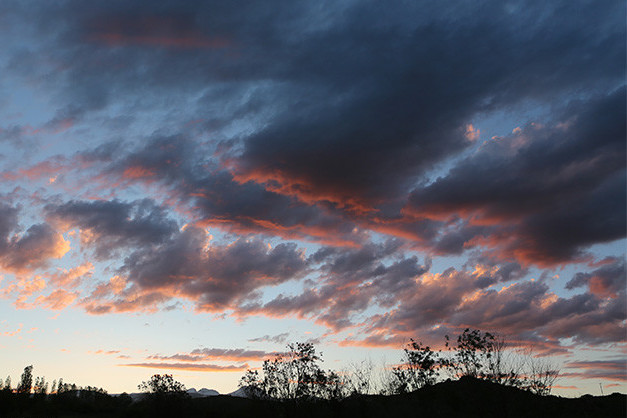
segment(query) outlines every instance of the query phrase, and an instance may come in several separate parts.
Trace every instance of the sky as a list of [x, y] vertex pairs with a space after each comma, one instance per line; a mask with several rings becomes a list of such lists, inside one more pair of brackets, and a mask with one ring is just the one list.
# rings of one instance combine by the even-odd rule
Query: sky
[[626, 296], [626, 37], [624, 1], [296, 1], [60, 1], [0, 0], [0, 295], [0, 378], [10, 374], [15, 383], [24, 367], [33, 364], [35, 375], [104, 388], [112, 393], [137, 391], [137, 385], [156, 373], [169, 373], [189, 387], [234, 391], [243, 372], [295, 341], [312, 342], [323, 354], [323, 367], [339, 371], [364, 358], [379, 364], [396, 364], [409, 337], [441, 348], [445, 335], [456, 336], [469, 327], [502, 334], [514, 349], [528, 349], [562, 369], [555, 393], [569, 396], [627, 391]]

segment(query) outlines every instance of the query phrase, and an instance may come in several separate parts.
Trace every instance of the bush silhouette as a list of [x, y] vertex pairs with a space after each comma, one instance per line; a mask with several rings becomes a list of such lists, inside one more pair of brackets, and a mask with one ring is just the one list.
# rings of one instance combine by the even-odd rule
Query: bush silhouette
[[437, 369], [441, 364], [438, 353], [432, 351], [430, 347], [411, 339], [404, 349], [403, 361], [401, 365], [393, 368], [392, 374], [393, 378], [390, 387], [392, 393], [404, 393], [414, 391], [424, 386], [436, 383], [438, 375]]
[[288, 352], [276, 354], [273, 359], [266, 359], [263, 363], [261, 375], [257, 370], [248, 370], [240, 381], [240, 387], [244, 388], [248, 395], [255, 398], [262, 398], [282, 400], [324, 399], [337, 399], [345, 396], [346, 386], [338, 374], [332, 371], [326, 372], [317, 364], [322, 361], [321, 354], [317, 353], [312, 343], [299, 343], [287, 344]]
[[138, 385], [138, 389], [149, 394], [166, 397], [174, 397], [181, 396], [186, 393], [185, 390], [185, 386], [181, 383], [174, 380], [171, 374], [155, 374], [148, 381], [144, 381]]

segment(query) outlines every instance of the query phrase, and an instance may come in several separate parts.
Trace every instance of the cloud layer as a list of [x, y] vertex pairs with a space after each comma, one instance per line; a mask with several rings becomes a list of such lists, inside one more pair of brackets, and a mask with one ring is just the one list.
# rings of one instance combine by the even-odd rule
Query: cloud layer
[[[0, 294], [21, 308], [78, 309], [97, 316], [192, 307], [195, 313], [229, 316], [240, 321], [255, 316], [278, 320], [295, 317], [324, 327], [327, 339], [346, 345], [399, 346], [406, 338], [421, 335], [428, 341], [470, 326], [504, 332], [521, 346], [535, 344], [544, 353], [568, 353], [574, 345], [621, 344], [625, 334], [626, 143], [625, 2], [558, 1], [545, 4], [511, 1], [456, 2], [446, 7], [428, 1], [392, 4], [347, 1], [315, 3], [279, 0], [255, 4], [134, 0], [97, 3], [74, 1], [33, 5], [7, 0], [0, 24], [7, 47], [1, 53], [0, 103], [0, 197]], [[262, 352], [208, 350], [150, 358], [133, 366], [196, 370], [241, 370], [240, 366], [213, 365], [213, 360], [254, 361]], [[262, 330], [249, 341], [285, 342], [287, 333]]]

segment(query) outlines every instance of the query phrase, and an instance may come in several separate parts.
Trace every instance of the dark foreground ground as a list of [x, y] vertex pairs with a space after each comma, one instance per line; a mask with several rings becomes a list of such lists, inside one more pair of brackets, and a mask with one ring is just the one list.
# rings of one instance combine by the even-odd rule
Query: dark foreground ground
[[129, 400], [105, 396], [88, 400], [70, 399], [60, 400], [40, 399], [37, 403], [31, 399], [21, 403], [4, 399], [0, 405], [0, 417], [164, 417], [293, 417], [303, 418], [312, 417], [468, 417], [605, 417], [627, 417], [627, 395], [618, 394], [596, 397], [588, 395], [575, 399], [550, 396], [543, 397], [513, 388], [467, 378], [459, 381], [448, 381], [405, 395], [383, 396], [374, 395], [354, 397], [339, 401], [293, 402], [279, 402], [247, 399], [222, 396], [181, 400], [166, 403], [147, 400], [133, 403]]

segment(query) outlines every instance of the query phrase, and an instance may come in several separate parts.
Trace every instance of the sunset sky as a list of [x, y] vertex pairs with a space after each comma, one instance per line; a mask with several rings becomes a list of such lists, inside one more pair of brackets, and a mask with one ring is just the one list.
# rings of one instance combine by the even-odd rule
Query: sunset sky
[[104, 388], [112, 393], [137, 391], [137, 384], [156, 373], [171, 373], [188, 387], [233, 391], [245, 370], [294, 341], [311, 341], [323, 352], [324, 368], [339, 370], [368, 357], [376, 364], [396, 364], [409, 337], [440, 347], [446, 334], [455, 336], [468, 327], [502, 333], [515, 349], [530, 347], [562, 368], [556, 393], [569, 396], [627, 391], [626, 296], [626, 37], [624, 1], [265, 1], [0, 1], [0, 379], [10, 374], [15, 384], [25, 366], [33, 364], [35, 375]]

